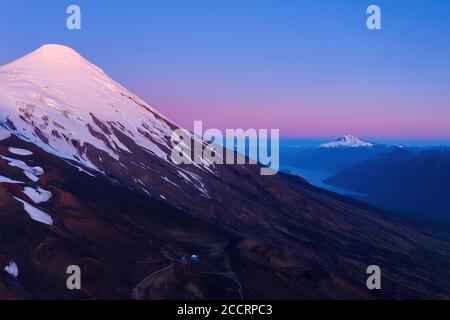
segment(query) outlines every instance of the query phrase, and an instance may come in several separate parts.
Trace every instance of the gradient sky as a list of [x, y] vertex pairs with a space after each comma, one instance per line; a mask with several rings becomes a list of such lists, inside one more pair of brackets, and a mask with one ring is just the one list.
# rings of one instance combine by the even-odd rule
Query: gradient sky
[[[280, 128], [283, 138], [330, 138], [349, 133], [373, 140], [419, 140], [450, 141], [450, 0], [389, 1], [339, 0], [141, 0], [116, 1], [96, 0], [74, 1], [58, 0], [0, 0], [0, 65], [31, 52], [46, 43], [58, 43], [68, 45], [105, 70], [109, 75], [181, 125], [191, 129], [194, 120], [203, 120], [206, 127], [231, 128]], [[383, 31], [369, 31], [366, 27], [366, 8], [370, 3], [381, 6]], [[71, 4], [79, 4], [82, 10], [82, 31], [66, 30], [66, 7]]]

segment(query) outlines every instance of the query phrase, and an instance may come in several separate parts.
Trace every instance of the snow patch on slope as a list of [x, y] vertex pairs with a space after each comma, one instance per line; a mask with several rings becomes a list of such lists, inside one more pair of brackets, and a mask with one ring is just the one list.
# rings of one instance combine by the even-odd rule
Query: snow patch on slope
[[4, 268], [5, 271], [9, 274], [15, 278], [18, 278], [19, 274], [19, 270], [18, 266], [14, 261], [10, 261]]
[[25, 182], [16, 181], [18, 180], [13, 180], [11, 179], [0, 175], [0, 183], [4, 183], [17, 184], [22, 184]]
[[10, 147], [9, 149], [8, 147], [9, 152], [13, 153], [12, 154], [24, 156], [29, 156], [33, 155], [33, 152], [23, 149]]
[[202, 178], [198, 175], [187, 170], [180, 169], [182, 170], [177, 170], [178, 173], [180, 177], [181, 177], [196, 188], [203, 196], [209, 199], [211, 199], [211, 197], [208, 192], [205, 185], [202, 181]]
[[172, 181], [167, 177], [163, 176], [165, 177], [161, 177], [163, 180], [177, 187], [179, 187], [176, 183]]
[[37, 167], [32, 167], [28, 166], [25, 162], [16, 159], [3, 156], [0, 155], [0, 158], [6, 160], [11, 167], [16, 167], [22, 170], [27, 177], [34, 182], [36, 182], [39, 180], [38, 176], [40, 176], [44, 174], [44, 170], [40, 167], [36, 166]]
[[92, 177], [95, 177], [95, 175], [89, 172], [80, 166], [74, 164], [68, 161], [65, 162], [72, 166], [78, 169], [79, 172], [84, 173]]
[[52, 197], [52, 193], [39, 187], [37, 188], [27, 187], [26, 186], [22, 192], [25, 194], [36, 204], [48, 201]]
[[53, 224], [53, 220], [50, 215], [39, 209], [38, 209], [24, 201], [17, 197], [14, 197], [14, 199], [22, 203], [24, 206], [25, 211], [27, 212], [31, 219], [44, 224], [51, 225]]

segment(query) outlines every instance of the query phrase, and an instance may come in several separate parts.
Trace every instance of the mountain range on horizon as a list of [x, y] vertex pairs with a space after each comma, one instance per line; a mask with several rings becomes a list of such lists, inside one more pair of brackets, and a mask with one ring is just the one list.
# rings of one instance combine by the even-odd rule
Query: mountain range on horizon
[[385, 144], [379, 144], [365, 141], [351, 135], [345, 135], [333, 141], [320, 144], [316, 146], [311, 146], [299, 148], [290, 148], [288, 144], [282, 151], [283, 155], [283, 164], [313, 170], [320, 170], [330, 172], [337, 172], [348, 168], [374, 156], [394, 148], [402, 148], [402, 146], [397, 146]]
[[[46, 45], [26, 56], [0, 68], [0, 228], [0, 298], [19, 299], [345, 299], [393, 299], [450, 298], [449, 234], [423, 227], [365, 203], [314, 187], [301, 178], [281, 173], [275, 176], [260, 176], [258, 166], [202, 164], [176, 165], [168, 159], [172, 149], [171, 132], [179, 126], [109, 77], [100, 69], [70, 48], [58, 45]], [[66, 287], [66, 267], [78, 264], [83, 271], [83, 288], [71, 292]], [[366, 267], [377, 264], [383, 271], [383, 291], [368, 291]], [[368, 150], [374, 155], [381, 147], [347, 136], [340, 144], [360, 145], [365, 148], [345, 148], [353, 151]], [[324, 152], [343, 148], [319, 148]]]

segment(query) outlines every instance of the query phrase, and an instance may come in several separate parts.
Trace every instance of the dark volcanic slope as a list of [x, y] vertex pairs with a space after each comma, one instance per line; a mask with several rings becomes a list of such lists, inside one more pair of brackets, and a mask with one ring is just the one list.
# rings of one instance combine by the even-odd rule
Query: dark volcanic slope
[[[290, 176], [256, 177], [257, 167], [235, 166], [227, 172], [241, 178], [234, 185], [223, 179], [221, 192], [214, 195], [218, 204], [212, 204], [199, 214], [190, 210], [184, 211], [150, 198], [101, 176], [93, 177], [15, 137], [0, 142], [0, 155], [24, 161], [27, 165], [43, 167], [44, 173], [37, 182], [30, 182], [21, 169], [12, 166], [4, 159], [0, 159], [0, 176], [26, 182], [26, 186], [41, 187], [54, 195], [47, 203], [35, 204], [21, 191], [25, 185], [0, 182], [0, 298], [145, 298], [152, 299], [169, 298], [192, 299], [234, 298], [366, 298], [377, 297], [404, 298], [442, 298], [450, 296], [448, 235], [433, 235], [392, 220], [373, 208], [312, 187], [301, 180]], [[383, 290], [376, 295], [365, 288], [366, 266], [378, 264], [383, 272]], [[55, 223], [51, 226], [32, 220], [14, 196], [18, 197], [49, 214]], [[81, 292], [66, 290], [66, 267], [73, 264], [79, 265], [83, 272]], [[15, 261], [20, 269], [17, 279], [2, 270], [10, 261]], [[9, 146], [27, 149], [35, 153], [29, 157], [10, 153]], [[201, 255], [198, 263], [184, 262], [179, 258], [193, 254]]]

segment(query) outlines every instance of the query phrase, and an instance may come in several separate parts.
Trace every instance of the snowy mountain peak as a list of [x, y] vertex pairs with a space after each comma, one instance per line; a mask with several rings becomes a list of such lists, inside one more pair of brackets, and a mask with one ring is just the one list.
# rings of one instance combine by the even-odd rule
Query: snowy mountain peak
[[[201, 175], [214, 173], [210, 164], [194, 164], [185, 169], [170, 162], [170, 155], [173, 148], [172, 133], [178, 126], [162, 115], [144, 101], [106, 75], [103, 71], [70, 48], [58, 45], [46, 45], [22, 58], [0, 68], [0, 140], [7, 139], [11, 134], [63, 159], [85, 173], [84, 167], [112, 177], [121, 176], [131, 185], [148, 195], [168, 199], [168, 194], [172, 194], [170, 188], [180, 188], [185, 185], [185, 190], [193, 190], [202, 198], [209, 197]], [[161, 190], [166, 190], [163, 196]]]
[[78, 61], [78, 63], [90, 63], [82, 57], [82, 55], [75, 50], [69, 47], [64, 45], [54, 44], [47, 44], [42, 46], [34, 51], [19, 59], [14, 62], [22, 61], [23, 64], [25, 60], [26, 61], [30, 61], [37, 62], [37, 61], [51, 63], [56, 64], [60, 62], [73, 62]]
[[11, 72], [17, 71], [22, 72], [26, 71], [35, 73], [38, 72], [42, 74], [55, 75], [59, 77], [75, 77], [90, 70], [91, 75], [96, 74], [99, 76], [105, 76], [104, 72], [99, 68], [80, 55], [78, 52], [71, 48], [63, 45], [51, 44], [43, 46], [29, 54], [12, 62], [9, 64], [0, 67], [0, 71]]
[[78, 52], [71, 48], [67, 46], [58, 44], [47, 44], [42, 46], [33, 53], [36, 53], [41, 52], [48, 55], [68, 55], [81, 56]]
[[94, 160], [85, 153], [90, 146], [107, 153], [111, 157], [117, 160], [121, 152], [129, 152], [125, 142], [128, 138], [141, 147], [164, 159], [167, 159], [172, 124], [145, 102], [110, 78], [99, 68], [85, 59], [73, 49], [60, 45], [45, 45], [24, 57], [0, 68], [0, 125], [21, 138], [34, 143], [46, 150], [64, 158], [76, 161], [95, 169]]
[[373, 147], [373, 143], [366, 142], [352, 135], [346, 135], [339, 138], [335, 141], [323, 144], [319, 147], [327, 148], [344, 147]]

